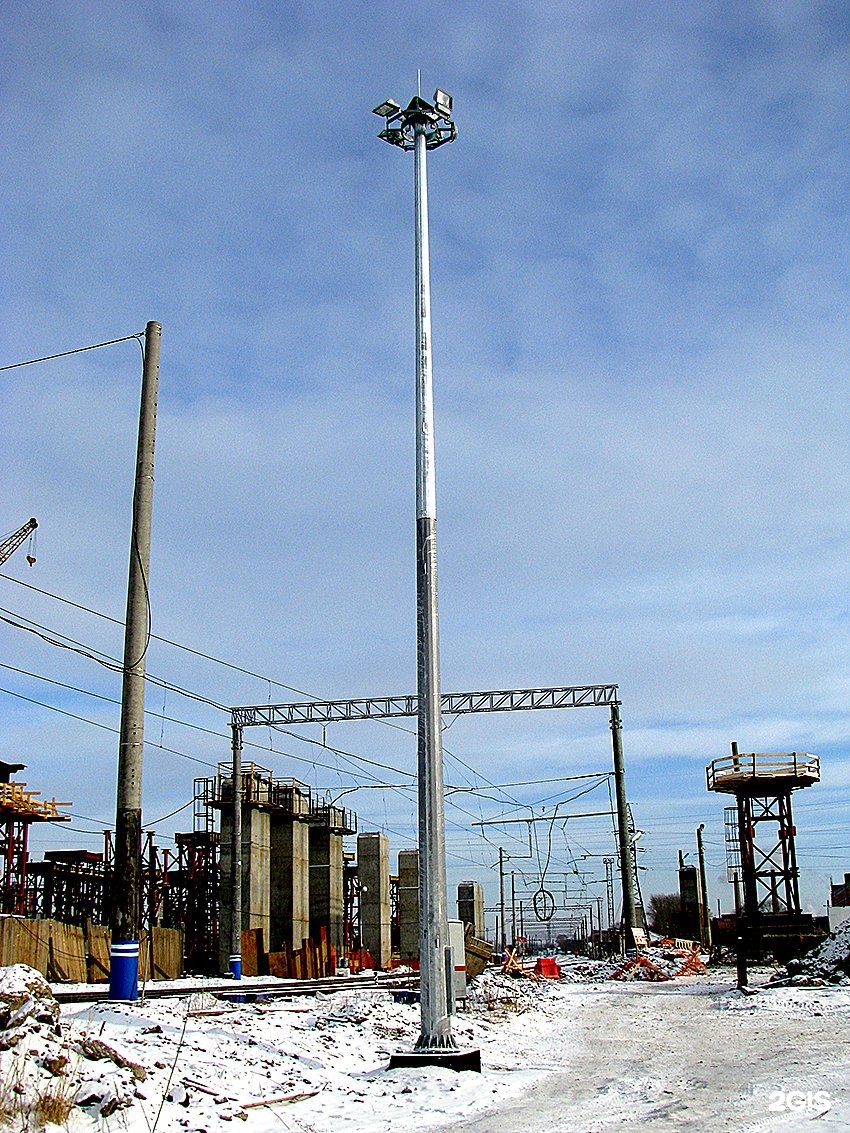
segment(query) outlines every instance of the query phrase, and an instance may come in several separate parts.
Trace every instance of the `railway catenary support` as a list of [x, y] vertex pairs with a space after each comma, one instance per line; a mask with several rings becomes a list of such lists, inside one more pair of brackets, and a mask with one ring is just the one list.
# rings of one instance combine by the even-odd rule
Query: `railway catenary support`
[[[630, 945], [630, 931], [638, 927], [634, 882], [630, 866], [631, 854], [622, 734], [621, 701], [616, 683], [578, 686], [556, 686], [543, 688], [440, 693], [441, 715], [462, 715], [483, 713], [607, 707], [610, 711], [619, 857], [622, 892], [622, 929]], [[289, 726], [306, 723], [325, 723], [418, 716], [419, 707], [417, 695], [392, 696], [232, 707], [231, 714], [233, 726], [239, 728]]]

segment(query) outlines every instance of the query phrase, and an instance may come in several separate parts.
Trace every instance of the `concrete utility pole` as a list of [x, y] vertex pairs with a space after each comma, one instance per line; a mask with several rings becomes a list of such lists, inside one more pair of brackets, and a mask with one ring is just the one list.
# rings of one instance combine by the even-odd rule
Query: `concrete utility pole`
[[135, 1001], [138, 997], [139, 940], [140, 936], [142, 767], [143, 763], [145, 666], [150, 629], [149, 575], [155, 440], [161, 331], [160, 323], [149, 322], [146, 327], [128, 584], [119, 747], [114, 868], [111, 901], [110, 999]]
[[618, 841], [622, 887], [622, 927], [626, 938], [624, 943], [626, 948], [632, 947], [633, 942], [630, 938], [630, 931], [637, 927], [634, 884], [632, 868], [632, 850], [629, 839], [629, 827], [622, 739], [622, 724], [619, 703], [612, 703], [610, 707], [610, 726], [612, 734], [613, 758], [618, 834]]
[[608, 927], [609, 931], [613, 930], [615, 917], [614, 900], [613, 871], [614, 859], [610, 857], [604, 857], [603, 861], [605, 868], [605, 873], [606, 893], [608, 909]]
[[500, 896], [500, 923], [501, 927], [500, 950], [504, 954], [506, 947], [506, 937], [505, 896], [504, 850], [499, 846], [499, 874]]
[[511, 942], [513, 948], [516, 948], [517, 942], [516, 906], [515, 883], [515, 872], [511, 870], [511, 902], [512, 924]]
[[[416, 541], [417, 581], [418, 796], [420, 867], [420, 938], [421, 1032], [415, 1047], [421, 1061], [456, 1061], [459, 1057], [450, 1024], [451, 985], [454, 964], [449, 941], [447, 911], [437, 583], [436, 532], [436, 493], [427, 182], [427, 151], [454, 140], [457, 131], [451, 117], [452, 98], [438, 88], [431, 104], [416, 95], [406, 109], [389, 99], [373, 111], [386, 120], [380, 138], [414, 154], [416, 330]], [[467, 1054], [462, 1065], [476, 1068]]]
[[711, 947], [711, 919], [709, 898], [708, 894], [705, 857], [703, 838], [704, 824], [700, 823], [696, 830], [696, 836], [698, 852], [699, 870], [701, 893], [700, 913], [701, 941], [702, 946], [707, 949]]

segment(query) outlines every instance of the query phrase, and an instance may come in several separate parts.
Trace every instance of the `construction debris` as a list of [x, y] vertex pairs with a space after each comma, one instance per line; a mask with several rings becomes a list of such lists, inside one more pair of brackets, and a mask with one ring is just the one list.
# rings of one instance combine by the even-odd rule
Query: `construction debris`
[[826, 984], [850, 984], [850, 921], [845, 921], [822, 943], [802, 959], [791, 959], [782, 971], [770, 981], [773, 986], [820, 986]]
[[641, 933], [641, 941], [635, 955], [610, 973], [608, 978], [619, 980], [644, 980], [652, 982], [665, 982], [674, 978], [704, 974], [708, 970], [702, 959], [699, 942], [686, 939], [675, 939], [666, 938], [653, 942]]
[[9, 1119], [19, 1119], [22, 1128], [42, 1128], [45, 1120], [62, 1125], [75, 1105], [86, 1107], [93, 1116], [104, 1117], [132, 1103], [136, 1092], [136, 1082], [145, 1076], [145, 1069], [120, 1052], [113, 1043], [81, 1033], [69, 1036], [64, 1032], [59, 1020], [59, 1007], [46, 981], [39, 972], [20, 963], [0, 969], [0, 1112]]
[[654, 982], [663, 982], [668, 980], [672, 977], [652, 960], [638, 952], [635, 957], [631, 958], [613, 972], [609, 978], [616, 980], [626, 980], [639, 979]]

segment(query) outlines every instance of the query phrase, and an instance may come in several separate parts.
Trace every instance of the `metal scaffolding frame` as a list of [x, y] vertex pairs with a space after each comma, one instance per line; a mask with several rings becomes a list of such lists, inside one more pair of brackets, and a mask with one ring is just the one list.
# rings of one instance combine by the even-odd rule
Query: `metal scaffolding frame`
[[28, 874], [29, 867], [28, 848], [29, 827], [33, 822], [68, 821], [70, 816], [61, 812], [59, 807], [69, 807], [71, 803], [60, 803], [55, 799], [43, 800], [38, 797], [40, 792], [27, 789], [26, 783], [11, 780], [12, 774], [24, 769], [25, 765], [0, 761], [0, 913], [31, 916], [36, 898]]
[[[800, 916], [799, 871], [796, 860], [795, 837], [791, 805], [791, 793], [787, 792], [770, 798], [750, 797], [743, 800], [743, 818], [748, 840], [747, 854], [750, 865], [752, 885], [748, 887], [745, 873], [745, 895], [759, 914]], [[758, 839], [757, 831], [763, 829], [770, 831], [767, 841]]]
[[358, 866], [353, 854], [345, 853], [343, 861], [344, 909], [343, 934], [345, 953], [349, 955], [362, 947], [360, 908], [360, 883]]
[[29, 871], [32, 882], [32, 910], [29, 915], [41, 919], [50, 919], [82, 927], [88, 922], [100, 925], [105, 924], [108, 914], [108, 889], [111, 874], [103, 853], [87, 850], [71, 850], [45, 851], [44, 861], [31, 863]]
[[183, 929], [185, 962], [187, 972], [213, 974], [218, 972], [220, 876], [220, 834], [203, 829], [187, 833], [176, 833], [177, 856], [166, 865], [162, 919], [164, 926]]
[[[758, 943], [768, 937], [797, 937], [809, 927], [812, 917], [801, 910], [791, 797], [793, 792], [813, 785], [820, 780], [819, 758], [809, 753], [794, 752], [744, 753], [733, 742], [731, 754], [714, 760], [705, 770], [708, 790], [734, 796], [737, 806], [725, 808], [724, 819], [727, 866], [727, 876], [734, 883], [740, 936], [754, 952]], [[739, 950], [740, 982], [746, 980], [742, 946]]]

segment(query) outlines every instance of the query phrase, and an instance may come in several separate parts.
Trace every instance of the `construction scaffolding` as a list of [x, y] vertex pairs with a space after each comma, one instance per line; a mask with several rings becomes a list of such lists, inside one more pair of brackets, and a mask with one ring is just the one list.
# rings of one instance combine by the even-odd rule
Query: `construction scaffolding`
[[107, 865], [104, 854], [84, 849], [45, 851], [44, 861], [31, 863], [29, 868], [32, 896], [32, 910], [29, 915], [42, 919], [54, 920], [83, 927], [89, 922], [100, 925], [105, 924], [108, 917], [108, 892], [111, 870]]
[[358, 866], [354, 853], [344, 853], [344, 951], [347, 956], [361, 947], [360, 889], [360, 882]]
[[162, 922], [165, 927], [180, 928], [184, 931], [184, 949], [186, 970], [197, 974], [215, 974], [218, 968], [220, 879], [220, 836], [216, 831], [198, 830], [192, 832], [174, 834], [177, 850], [176, 856], [166, 855], [162, 911]]
[[11, 776], [26, 767], [22, 764], [13, 764], [0, 761], [0, 913], [29, 916], [33, 905], [33, 894], [28, 878], [28, 842], [30, 825], [35, 822], [68, 821], [70, 817], [59, 810], [72, 804], [39, 799], [40, 792], [27, 789], [26, 783], [13, 781]]

